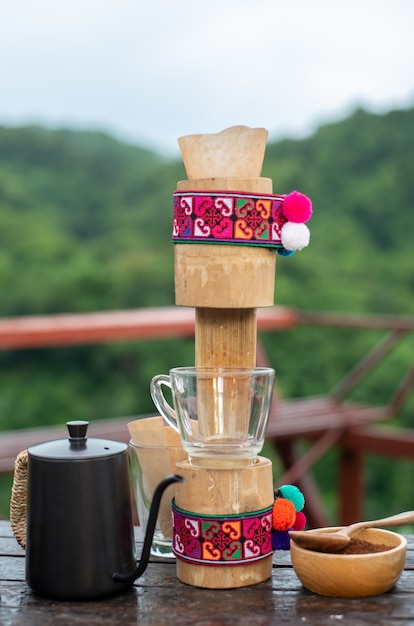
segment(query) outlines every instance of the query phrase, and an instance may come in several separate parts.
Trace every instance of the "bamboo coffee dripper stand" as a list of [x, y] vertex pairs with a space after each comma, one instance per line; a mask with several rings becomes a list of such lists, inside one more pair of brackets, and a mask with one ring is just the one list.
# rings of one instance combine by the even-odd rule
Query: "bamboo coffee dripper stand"
[[[175, 296], [177, 305], [195, 307], [195, 363], [197, 367], [256, 367], [257, 307], [273, 306], [276, 257], [275, 250], [257, 247], [209, 244], [176, 243], [174, 247], [175, 279]], [[177, 190], [239, 191], [272, 194], [272, 180], [260, 177], [268, 132], [264, 129], [252, 129], [245, 127], [232, 127], [218, 134], [186, 136], [178, 140], [188, 179], [178, 182]], [[224, 515], [257, 511], [272, 505], [274, 499], [271, 461], [260, 456], [254, 465], [239, 467], [197, 467], [186, 461], [177, 463], [177, 472], [186, 479], [176, 491], [176, 505], [197, 514]], [[272, 555], [262, 560], [240, 565], [222, 566], [193, 564], [177, 559], [177, 576], [183, 583], [206, 588], [234, 588], [256, 584], [270, 578], [272, 570]], [[241, 395], [240, 409], [243, 414], [243, 400]]]

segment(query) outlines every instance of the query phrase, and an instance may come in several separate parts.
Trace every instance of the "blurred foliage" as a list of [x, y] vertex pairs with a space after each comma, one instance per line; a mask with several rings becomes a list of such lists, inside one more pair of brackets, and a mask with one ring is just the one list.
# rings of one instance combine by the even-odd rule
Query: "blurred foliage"
[[[9, 316], [122, 309], [174, 305], [173, 246], [171, 242], [172, 195], [178, 180], [187, 178], [181, 162], [117, 140], [104, 134], [64, 130], [52, 131], [40, 127], [0, 128], [0, 316]], [[272, 177], [276, 194], [298, 189], [313, 198], [310, 247], [288, 258], [277, 257], [276, 303], [305, 309], [411, 315], [414, 274], [412, 270], [413, 190], [414, 109], [375, 116], [359, 109], [343, 121], [321, 127], [312, 137], [301, 140], [286, 140], [268, 144], [262, 176]], [[105, 345], [0, 352], [0, 430], [64, 423], [70, 419], [94, 419], [152, 412], [153, 407], [149, 394], [149, 380], [155, 373], [166, 372], [170, 367], [194, 362], [193, 341], [121, 342]], [[284, 397], [326, 393], [379, 338], [377, 331], [301, 327], [290, 332], [267, 334], [263, 337]], [[367, 514], [377, 515], [410, 507], [404, 486], [414, 475], [414, 463], [369, 459]], [[396, 384], [395, 374], [412, 363], [413, 345], [403, 344], [359, 391], [370, 402], [386, 401]], [[314, 468], [331, 510], [335, 503], [335, 454], [331, 453]], [[403, 425], [413, 426], [412, 402], [398, 420]]]

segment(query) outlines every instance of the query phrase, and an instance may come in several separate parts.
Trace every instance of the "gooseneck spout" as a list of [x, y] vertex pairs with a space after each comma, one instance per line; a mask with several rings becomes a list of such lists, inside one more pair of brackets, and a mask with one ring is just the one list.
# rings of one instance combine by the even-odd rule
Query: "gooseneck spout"
[[124, 574], [117, 572], [113, 574], [113, 580], [117, 582], [126, 583], [132, 583], [144, 573], [148, 565], [150, 556], [150, 551], [156, 524], [160, 504], [162, 496], [167, 487], [176, 482], [183, 482], [184, 480], [180, 475], [172, 474], [165, 477], [158, 485], [154, 493], [150, 509], [149, 516], [143, 546], [140, 562], [138, 560], [136, 569], [129, 573]]

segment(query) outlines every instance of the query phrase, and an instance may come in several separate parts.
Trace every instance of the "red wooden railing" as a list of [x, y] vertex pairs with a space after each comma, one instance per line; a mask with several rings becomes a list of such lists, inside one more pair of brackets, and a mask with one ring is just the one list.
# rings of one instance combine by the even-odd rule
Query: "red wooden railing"
[[[340, 450], [338, 474], [339, 521], [344, 524], [361, 518], [363, 510], [363, 495], [364, 459], [368, 453], [395, 456], [414, 457], [414, 434], [409, 430], [393, 430], [390, 435], [375, 424], [396, 417], [414, 383], [414, 367], [410, 370], [386, 406], [365, 405], [347, 400], [347, 395], [374, 366], [381, 361], [401, 339], [414, 330], [414, 318], [408, 317], [301, 311], [286, 307], [272, 307], [258, 310], [257, 321], [259, 335], [258, 350], [258, 363], [269, 363], [260, 340], [260, 333], [266, 331], [280, 332], [301, 325], [363, 329], [377, 329], [386, 331], [385, 338], [349, 372], [327, 396], [316, 398], [281, 399], [276, 390], [268, 427], [267, 438], [281, 459], [285, 472], [277, 483], [294, 482], [301, 487], [307, 500], [307, 514], [311, 525], [322, 525], [327, 522], [323, 502], [312, 476], [311, 469], [315, 462], [334, 445]], [[166, 307], [123, 311], [10, 318], [0, 319], [0, 349], [17, 349], [100, 343], [122, 340], [142, 340], [194, 336], [195, 316], [193, 308]], [[12, 431], [0, 433], [0, 473], [11, 473], [18, 452], [38, 442], [65, 436], [65, 426]], [[89, 425], [91, 436], [128, 441], [129, 434], [124, 417], [93, 422]], [[302, 439], [310, 440], [312, 444], [306, 454], [298, 455], [297, 442]]]
[[[102, 343], [128, 339], [159, 339], [171, 337], [183, 337], [194, 336], [195, 318], [194, 309], [183, 307], [165, 307], [161, 308], [151, 308], [123, 311], [116, 311], [76, 314], [66, 314], [13, 318], [4, 318], [0, 320], [0, 349], [12, 349]], [[258, 310], [258, 327], [259, 331], [288, 329], [296, 325], [299, 314], [293, 309], [285, 307], [273, 307]]]

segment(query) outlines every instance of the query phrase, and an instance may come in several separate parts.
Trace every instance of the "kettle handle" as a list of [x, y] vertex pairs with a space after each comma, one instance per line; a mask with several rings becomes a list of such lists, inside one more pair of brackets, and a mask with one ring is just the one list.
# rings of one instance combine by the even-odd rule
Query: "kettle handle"
[[23, 450], [16, 458], [14, 465], [14, 470], [10, 504], [10, 521], [13, 534], [20, 545], [24, 550], [26, 547], [26, 528], [27, 506], [27, 484], [28, 462], [28, 450]]
[[128, 573], [121, 573], [117, 572], [113, 574], [113, 580], [117, 582], [132, 583], [143, 574], [146, 569], [149, 562], [150, 555], [150, 551], [157, 520], [159, 508], [162, 496], [166, 488], [170, 485], [176, 482], [183, 482], [184, 478], [176, 474], [172, 474], [165, 477], [158, 485], [155, 490], [150, 508], [149, 517], [146, 530], [140, 562], [138, 560], [136, 569]]

